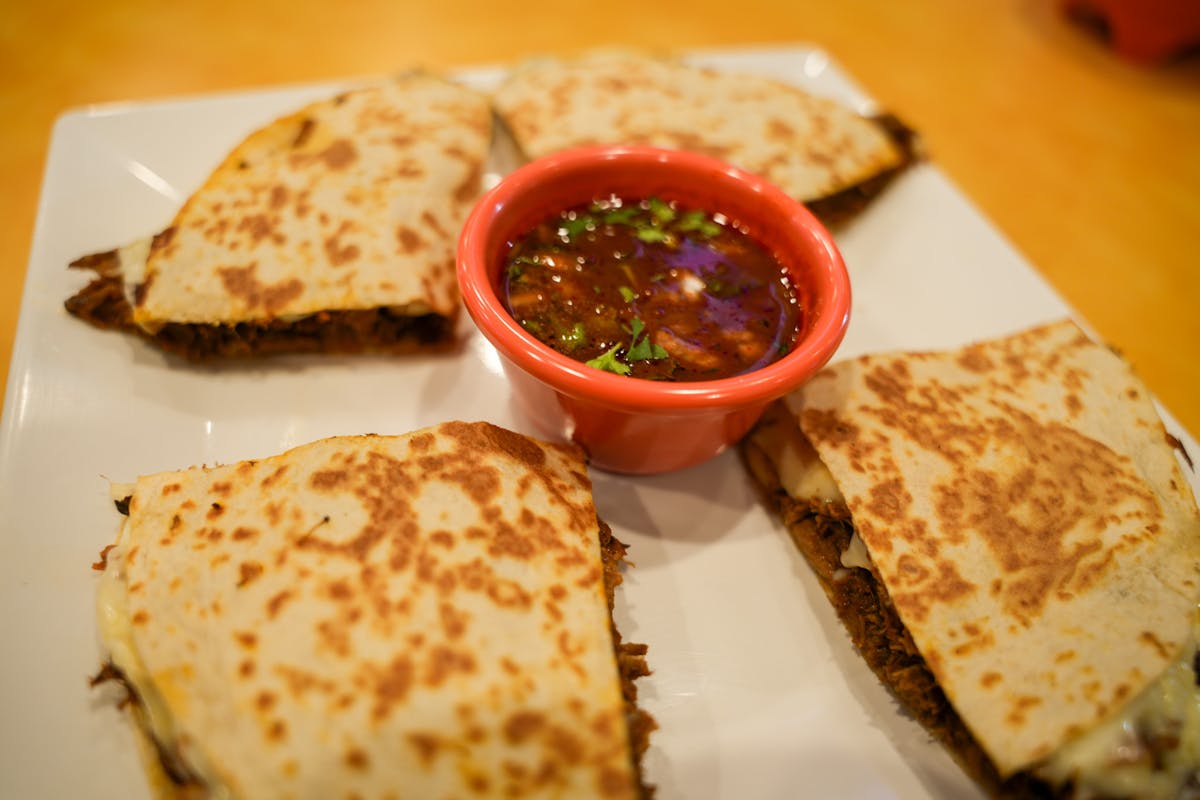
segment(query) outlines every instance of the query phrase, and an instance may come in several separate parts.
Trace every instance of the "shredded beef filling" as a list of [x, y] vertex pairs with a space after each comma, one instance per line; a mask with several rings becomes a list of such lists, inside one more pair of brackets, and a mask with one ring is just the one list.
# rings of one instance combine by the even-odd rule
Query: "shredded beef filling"
[[610, 628], [619, 670], [625, 707], [625, 718], [628, 728], [634, 768], [641, 798], [648, 800], [654, 796], [654, 788], [644, 782], [642, 770], [642, 758], [649, 744], [650, 734], [658, 727], [653, 717], [637, 705], [637, 694], [636, 679], [651, 674], [646, 659], [647, 645], [623, 642], [612, 616], [615, 598], [615, 589], [623, 580], [620, 570], [627, 546], [614, 537], [608, 525], [600, 520], [600, 539], [606, 592], [610, 616]]
[[826, 225], [837, 226], [850, 220], [860, 212], [890, 184], [892, 180], [920, 157], [918, 139], [915, 131], [894, 115], [886, 114], [872, 118], [884, 129], [903, 154], [901, 162], [893, 168], [878, 174], [869, 179], [827, 196], [806, 202], [806, 206]]
[[94, 687], [109, 682], [115, 682], [121, 686], [126, 694], [119, 704], [123, 708], [129, 708], [142, 735], [154, 748], [162, 775], [172, 784], [175, 790], [172, 796], [178, 800], [200, 800], [208, 796], [202, 781], [190, 771], [180, 755], [155, 737], [149, 723], [145, 718], [146, 713], [142, 699], [124, 673], [111, 662], [106, 662], [97, 674], [90, 679], [90, 686]]
[[98, 276], [64, 303], [68, 312], [98, 328], [118, 330], [144, 337], [165, 350], [193, 361], [283, 354], [380, 352], [387, 353], [423, 352], [448, 349], [454, 342], [454, 319], [438, 314], [404, 315], [385, 308], [320, 312], [289, 321], [272, 319], [231, 324], [167, 323], [153, 335], [136, 325], [124, 291], [116, 251], [86, 256], [72, 263], [71, 268], [91, 269]]

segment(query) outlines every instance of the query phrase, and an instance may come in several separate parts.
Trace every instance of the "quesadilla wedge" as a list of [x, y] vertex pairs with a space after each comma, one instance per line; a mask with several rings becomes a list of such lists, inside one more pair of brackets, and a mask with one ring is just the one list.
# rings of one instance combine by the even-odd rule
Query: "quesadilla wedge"
[[1197, 602], [1200, 597], [1200, 513], [1176, 453], [1180, 443], [1166, 433], [1147, 390], [1117, 355], [1088, 338], [1072, 321], [1061, 321], [950, 351], [869, 355], [828, 366], [801, 390], [774, 406], [742, 445], [746, 464], [768, 493], [866, 662], [902, 703], [993, 796], [1120, 799], [1194, 797], [1200, 788], [1200, 693], [1197, 686]]
[[196, 360], [293, 352], [405, 352], [446, 349], [453, 344], [458, 304], [453, 251], [462, 222], [481, 189], [481, 177], [491, 140], [491, 112], [486, 96], [437, 77], [414, 73], [313, 103], [258, 130], [237, 145], [159, 234], [113, 251], [85, 256], [70, 266], [96, 272], [95, 280], [66, 302], [67, 311], [95, 325], [139, 334], [165, 350]]
[[611, 618], [623, 547], [596, 515], [584, 460], [578, 448], [537, 441], [485, 423], [452, 422], [400, 436], [352, 436], [320, 440], [269, 458], [144, 476], [116, 492], [127, 515], [115, 544], [106, 552], [98, 598], [99, 625], [108, 660], [97, 681], [114, 680], [128, 691], [127, 703], [145, 739], [156, 795], [171, 798], [632, 798], [649, 796], [640, 776], [640, 759], [654, 722], [636, 706], [635, 678], [646, 673], [645, 646], [622, 643]]
[[542, 58], [520, 64], [494, 93], [494, 106], [520, 149], [530, 159], [573, 147], [606, 144], [644, 144], [693, 151], [716, 157], [768, 179], [805, 204], [826, 222], [841, 222], [856, 213], [914, 158], [914, 136], [892, 116], [866, 117], [840, 103], [766, 77], [715, 70], [635, 51], [603, 50], [568, 59]]

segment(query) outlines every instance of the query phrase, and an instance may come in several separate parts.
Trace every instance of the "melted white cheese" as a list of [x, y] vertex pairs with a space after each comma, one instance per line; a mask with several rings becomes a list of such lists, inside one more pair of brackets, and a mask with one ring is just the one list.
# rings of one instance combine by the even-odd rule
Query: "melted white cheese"
[[848, 568], [857, 567], [869, 570], [873, 569], [865, 544], [855, 531], [851, 536], [847, 548], [841, 553], [840, 560], [842, 566]]
[[[1168, 800], [1200, 796], [1196, 790], [1186, 791], [1188, 780], [1200, 763], [1200, 689], [1197, 685], [1193, 661], [1196, 650], [1194, 644], [1184, 649], [1184, 656], [1165, 671], [1161, 678], [1128, 703], [1120, 714], [1066, 744], [1034, 772], [1057, 784], [1073, 778], [1079, 797], [1135, 797], [1141, 800]], [[1177, 742], [1173, 748], [1153, 751], [1147, 745], [1148, 740]], [[1193, 642], [1200, 641], [1200, 621], [1193, 622]]]
[[[117, 544], [108, 554], [107, 567], [100, 579], [97, 597], [97, 623], [102, 642], [108, 650], [109, 659], [124, 675], [127, 680], [136, 690], [142, 706], [142, 720], [149, 730], [144, 732], [171, 752], [178, 752], [186, 760], [188, 769], [200, 779], [207, 792], [207, 800], [233, 800], [233, 796], [225, 785], [202, 764], [195, 753], [183, 753], [178, 745], [178, 733], [171, 712], [157, 690], [151, 677], [139, 655], [133, 639], [126, 578], [124, 571], [124, 555], [119, 544], [125, 535], [123, 529]], [[114, 496], [121, 493], [119, 489], [113, 489]]]

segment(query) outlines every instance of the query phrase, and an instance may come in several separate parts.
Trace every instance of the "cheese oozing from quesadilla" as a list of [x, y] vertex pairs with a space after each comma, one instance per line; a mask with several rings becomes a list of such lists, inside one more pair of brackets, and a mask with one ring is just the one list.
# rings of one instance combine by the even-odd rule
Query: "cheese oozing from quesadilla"
[[531, 159], [574, 147], [611, 144], [642, 144], [685, 150], [711, 155], [766, 178], [803, 203], [826, 222], [842, 221], [856, 213], [914, 158], [914, 135], [891, 117], [867, 117], [838, 102], [760, 75], [720, 71], [635, 51], [603, 50], [565, 59], [543, 57], [520, 64], [494, 93], [494, 105], [520, 150]]
[[218, 798], [555, 797], [636, 798], [649, 792], [640, 779], [640, 759], [654, 722], [636, 707], [635, 678], [647, 673], [643, 646], [621, 643], [610, 613], [624, 548], [596, 517], [584, 460], [576, 448], [540, 442], [485, 423], [455, 422], [401, 436], [336, 437], [304, 445], [271, 458], [139, 477], [127, 501], [127, 515], [102, 577], [96, 609], [109, 664], [102, 675], [125, 684], [150, 757], [147, 761], [159, 797]]
[[194, 359], [292, 352], [407, 352], [450, 347], [459, 308], [453, 258], [459, 229], [482, 187], [481, 179], [491, 140], [491, 110], [486, 96], [441, 78], [415, 73], [318, 101], [260, 128], [237, 145], [159, 234], [115, 251], [86, 256], [71, 265], [96, 271], [98, 277], [65, 303], [69, 312], [96, 325], [138, 333], [166, 350]]
[[1101, 798], [1172, 798], [1185, 796], [1200, 783], [1200, 696], [1196, 674], [1200, 555], [1200, 513], [1148, 392], [1116, 354], [1090, 340], [1071, 322], [1059, 322], [948, 352], [871, 355], [833, 365], [767, 415], [742, 449], [753, 475], [772, 491], [794, 540], [811, 563], [862, 655], [885, 683], [991, 792], [1006, 796]]

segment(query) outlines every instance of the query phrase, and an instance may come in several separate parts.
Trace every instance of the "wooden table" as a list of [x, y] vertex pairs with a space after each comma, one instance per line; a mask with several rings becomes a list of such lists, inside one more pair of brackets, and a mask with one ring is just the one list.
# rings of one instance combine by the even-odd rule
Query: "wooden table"
[[11, 0], [0, 11], [0, 115], [6, 127], [0, 165], [7, 187], [0, 199], [0, 368], [8, 368], [51, 125], [59, 112], [87, 104], [385, 73], [417, 63], [436, 68], [502, 62], [540, 52], [569, 53], [588, 46], [622, 44], [674, 49], [811, 42], [823, 47], [872, 94], [920, 131], [934, 160], [1097, 330], [1128, 357], [1160, 398], [1193, 434], [1200, 434], [1200, 73], [1200, 57], [1150, 68], [1121, 62], [1093, 35], [1061, 17], [1053, 0], [946, 0], [809, 2], [802, 0], [691, 0], [687, 3], [468, 0], [323, 2], [314, 0], [165, 3], [160, 0], [98, 0], [91, 2]]

